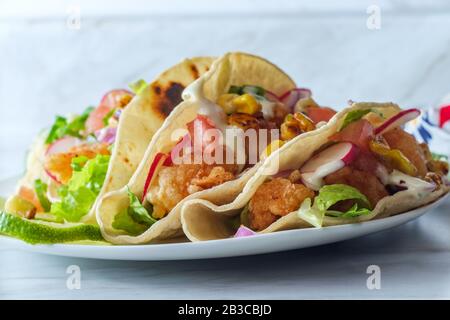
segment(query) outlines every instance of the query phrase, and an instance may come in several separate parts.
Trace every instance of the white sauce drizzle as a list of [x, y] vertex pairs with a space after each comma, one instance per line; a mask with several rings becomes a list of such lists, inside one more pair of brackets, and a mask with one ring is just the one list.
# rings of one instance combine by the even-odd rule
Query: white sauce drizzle
[[413, 191], [410, 193], [413, 194], [418, 198], [421, 198], [426, 195], [432, 192], [436, 187], [436, 185], [415, 177], [412, 177], [401, 172], [395, 169], [388, 177], [387, 182], [389, 184], [398, 185], [396, 186], [406, 187], [409, 191]]

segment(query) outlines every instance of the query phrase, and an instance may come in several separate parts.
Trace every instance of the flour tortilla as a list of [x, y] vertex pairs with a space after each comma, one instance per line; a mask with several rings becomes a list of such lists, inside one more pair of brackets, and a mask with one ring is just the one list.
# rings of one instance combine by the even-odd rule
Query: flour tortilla
[[[250, 179], [242, 191], [233, 202], [220, 206], [204, 200], [193, 200], [185, 203], [182, 209], [181, 219], [185, 235], [192, 241], [200, 241], [227, 238], [232, 236], [236, 231], [231, 222], [234, 217], [240, 213], [250, 200], [258, 188], [268, 177], [264, 171], [273, 166], [273, 162], [278, 162], [280, 170], [297, 169], [311, 157], [315, 151], [327, 142], [329, 137], [339, 129], [347, 113], [356, 109], [374, 109], [388, 117], [400, 111], [399, 107], [391, 103], [355, 103], [348, 108], [335, 115], [328, 124], [312, 132], [307, 133], [293, 140], [266, 160], [252, 179]], [[424, 205], [436, 200], [448, 191], [448, 187], [442, 186], [441, 188], [419, 199], [414, 196], [414, 192], [407, 190], [399, 192], [394, 195], [383, 198], [370, 214], [351, 219], [324, 217], [323, 226], [328, 226], [365, 221], [389, 216], [410, 210]], [[296, 211], [279, 219], [259, 233], [268, 233], [283, 230], [312, 227], [309, 223], [299, 218]]]
[[[208, 57], [195, 57], [191, 59], [185, 59], [161, 74], [152, 82], [147, 85], [141, 92], [132, 99], [121, 115], [118, 128], [117, 136], [104, 184], [95, 204], [87, 215], [83, 217], [82, 222], [96, 224], [95, 208], [100, 197], [107, 192], [121, 188], [127, 183], [139, 164], [152, 137], [168, 116], [181, 100], [181, 94], [185, 87], [209, 70], [214, 58]], [[40, 179], [49, 184], [49, 188], [56, 188], [55, 184], [45, 172], [44, 167], [46, 146], [44, 140], [49, 131], [42, 133], [36, 138], [28, 157], [27, 164], [27, 172], [18, 185], [33, 188], [33, 184], [36, 179]]]
[[[258, 168], [258, 163], [249, 170], [241, 174], [238, 178], [215, 187], [192, 194], [183, 200], [164, 217], [139, 236], [130, 236], [119, 230], [113, 228], [112, 224], [116, 215], [129, 206], [127, 187], [140, 199], [143, 195], [143, 189], [150, 165], [155, 156], [159, 152], [167, 153], [172, 149], [176, 142], [171, 136], [177, 129], [186, 128], [186, 124], [195, 119], [199, 107], [198, 103], [191, 101], [184, 101], [172, 112], [163, 125], [155, 135], [148, 148], [142, 161], [126, 187], [106, 194], [101, 200], [97, 208], [97, 221], [106, 240], [116, 244], [139, 244], [152, 242], [177, 236], [182, 234], [180, 219], [181, 208], [185, 202], [194, 199], [204, 199], [218, 205], [223, 205], [232, 201], [241, 191], [249, 179], [254, 175]], [[243, 53], [228, 53], [215, 61], [210, 71], [198, 80], [201, 85], [204, 96], [212, 101], [216, 101], [220, 95], [226, 93], [231, 85], [241, 86], [246, 84], [260, 86], [278, 95], [296, 87], [295, 83], [280, 69], [266, 60], [259, 57]]]

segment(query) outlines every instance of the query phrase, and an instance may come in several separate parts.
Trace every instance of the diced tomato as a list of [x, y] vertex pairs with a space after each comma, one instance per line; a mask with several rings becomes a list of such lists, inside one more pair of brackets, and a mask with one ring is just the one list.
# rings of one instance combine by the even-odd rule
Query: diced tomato
[[101, 129], [105, 126], [104, 121], [103, 121], [110, 111], [114, 109], [122, 109], [127, 105], [134, 95], [133, 93], [127, 90], [121, 89], [117, 89], [109, 92], [103, 96], [99, 105], [96, 109], [92, 111], [87, 120], [85, 125], [86, 127], [86, 132], [89, 134]]
[[369, 151], [369, 142], [373, 139], [374, 135], [374, 129], [370, 122], [364, 119], [362, 119], [355, 122], [351, 123], [341, 131], [333, 135], [329, 138], [331, 141], [335, 141], [337, 142], [341, 141], [346, 142], [350, 142], [356, 145], [362, 149], [362, 150]]
[[206, 133], [210, 129], [215, 129], [214, 123], [207, 117], [203, 115], [197, 115], [196, 119], [188, 123], [187, 126], [191, 140], [194, 146], [201, 146], [202, 150], [207, 146], [210, 142]]
[[337, 112], [334, 110], [330, 108], [326, 107], [310, 107], [306, 109], [306, 115], [316, 124], [322, 121], [328, 122]]
[[44, 210], [34, 190], [30, 188], [23, 186], [21, 186], [18, 193], [19, 197], [24, 198], [22, 199], [26, 200], [31, 203], [35, 206], [37, 211], [39, 212], [43, 212]]

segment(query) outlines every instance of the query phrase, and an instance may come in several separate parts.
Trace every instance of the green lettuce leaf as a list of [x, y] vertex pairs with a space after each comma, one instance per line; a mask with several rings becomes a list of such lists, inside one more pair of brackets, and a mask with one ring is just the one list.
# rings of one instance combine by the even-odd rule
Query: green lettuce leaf
[[73, 158], [71, 164], [71, 168], [75, 171], [81, 171], [83, 167], [84, 167], [86, 163], [86, 162], [90, 159], [85, 156], [80, 156]]
[[135, 221], [133, 219], [129, 214], [127, 209], [125, 209], [118, 213], [114, 218], [114, 220], [112, 224], [112, 227], [118, 230], [122, 230], [126, 232], [131, 235], [136, 236], [140, 234], [141, 234], [147, 230], [149, 226], [145, 224], [138, 223]]
[[318, 195], [314, 201], [314, 206], [315, 204], [320, 211], [327, 210], [332, 206], [337, 203], [344, 200], [356, 200], [362, 207], [366, 207], [370, 208], [370, 203], [365, 195], [359, 192], [356, 188], [343, 184], [335, 184], [331, 185], [326, 185], [321, 188]]
[[[63, 218], [68, 221], [73, 222], [78, 222], [82, 217], [88, 213], [95, 201], [103, 185], [109, 165], [110, 155], [97, 155], [96, 157], [85, 162], [84, 167], [78, 166], [81, 162], [79, 158], [72, 159], [72, 166], [74, 170], [73, 174], [67, 185], [61, 187], [57, 190], [62, 201], [53, 203], [51, 206], [50, 212], [56, 216]], [[84, 157], [82, 160], [85, 161]]]
[[[299, 217], [316, 227], [321, 227], [322, 225], [324, 216], [327, 215], [335, 217], [350, 218], [371, 213], [371, 208], [370, 203], [366, 196], [359, 192], [357, 189], [347, 185], [341, 184], [335, 184], [333, 185], [328, 185], [324, 186], [319, 190], [319, 194], [315, 197], [313, 206], [311, 204], [311, 200], [307, 199], [303, 202], [298, 212]], [[347, 212], [341, 212], [333, 210], [329, 210], [331, 207], [339, 202], [346, 200], [354, 200], [355, 204]]]
[[55, 121], [46, 139], [46, 144], [49, 144], [63, 137], [67, 136], [82, 137], [82, 131], [85, 130], [85, 124], [90, 114], [94, 109], [94, 107], [88, 107], [81, 115], [74, 117], [70, 122], [66, 117], [57, 116]]
[[45, 212], [49, 212], [51, 207], [51, 204], [49, 200], [46, 195], [48, 187], [42, 180], [38, 179], [34, 181], [34, 188], [37, 196], [41, 205]]
[[111, 109], [105, 116], [102, 120], [103, 123], [105, 127], [108, 126], [110, 118], [112, 117], [117, 110], [117, 109], [113, 108], [115, 109]]
[[[133, 194], [128, 188], [128, 192], [130, 204], [128, 212], [133, 219], [134, 220], [139, 223], [145, 223], [149, 225], [151, 225], [158, 221], [152, 217], [147, 210], [141, 203], [135, 194]], [[151, 210], [153, 209], [152, 207]]]
[[263, 87], [249, 85], [237, 86], [232, 85], [229, 89], [228, 93], [232, 93], [236, 94], [241, 95], [246, 93], [251, 94], [258, 96], [264, 97], [266, 92], [266, 91]]
[[[153, 218], [149, 212], [141, 203], [135, 194], [128, 189], [128, 193], [130, 205], [127, 209], [123, 210], [116, 215], [112, 224], [113, 228], [125, 231], [132, 235], [138, 235], [142, 233], [146, 230], [158, 220]], [[152, 211], [152, 206], [149, 210]]]
[[357, 109], [359, 110], [355, 110], [348, 112], [343, 121], [342, 125], [339, 131], [341, 131], [350, 124], [354, 122], [359, 120], [367, 114], [373, 111], [370, 109]]
[[137, 81], [130, 84], [129, 83], [129, 88], [137, 95], [139, 95], [142, 91], [148, 84], [145, 80], [141, 79]]

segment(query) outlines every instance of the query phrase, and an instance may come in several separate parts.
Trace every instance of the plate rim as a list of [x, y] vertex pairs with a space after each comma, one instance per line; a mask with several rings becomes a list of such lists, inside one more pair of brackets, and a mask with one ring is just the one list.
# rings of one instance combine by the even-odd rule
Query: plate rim
[[[436, 200], [423, 206], [399, 214], [384, 218], [355, 223], [323, 227], [324, 228], [309, 228], [285, 230], [264, 234], [257, 234], [249, 237], [218, 239], [195, 242], [159, 243], [153, 244], [127, 245], [100, 245], [63, 243], [51, 244], [30, 244], [20, 239], [5, 235], [0, 235], [0, 246], [6, 243], [6, 249], [18, 250], [58, 256], [85, 258], [113, 260], [131, 260], [108, 255], [115, 252], [119, 254], [131, 250], [137, 253], [146, 251], [151, 248], [152, 251], [163, 250], [178, 250], [182, 249], [189, 250], [193, 248], [199, 249], [204, 249], [230, 245], [237, 242], [244, 244], [251, 244], [257, 241], [265, 242], [279, 238], [311, 233], [316, 234], [319, 232], [331, 233], [335, 231], [341, 232], [347, 229], [365, 228], [369, 230], [361, 235], [357, 234], [351, 233], [349, 237], [345, 237], [341, 240], [333, 241], [307, 246], [310, 247], [334, 243], [383, 231], [401, 225], [418, 218], [443, 203], [450, 195], [450, 193], [446, 193]], [[153, 259], [150, 255], [138, 260], [151, 260], [155, 261], [174, 260], [205, 259], [204, 257], [199, 257], [195, 256], [188, 258], [176, 256], [172, 258], [157, 258]], [[78, 250], [91, 252], [101, 251], [109, 257], [94, 257], [76, 253]], [[216, 258], [239, 256], [246, 256], [251, 254], [222, 255], [217, 253]], [[265, 253], [286, 251], [291, 249], [273, 250], [269, 250]], [[0, 184], [12, 180], [12, 178], [0, 180]], [[264, 252], [253, 253], [256, 254], [263, 254]], [[375, 231], [370, 229], [375, 226]], [[305, 247], [299, 247], [296, 249], [307, 248]]]

